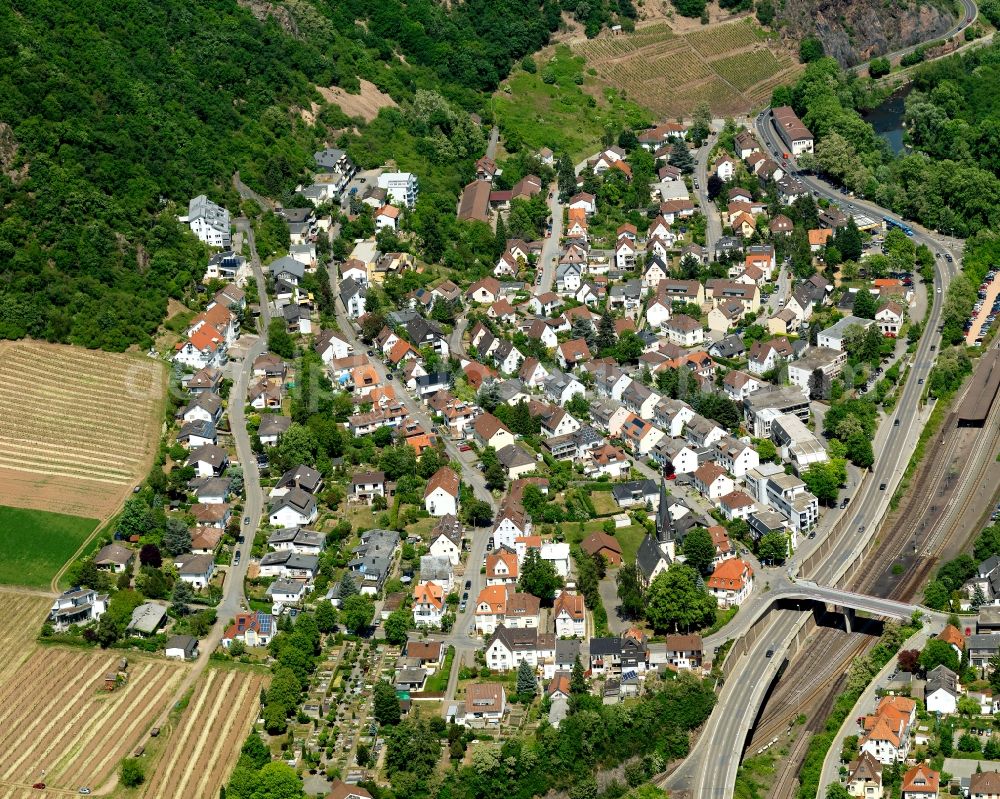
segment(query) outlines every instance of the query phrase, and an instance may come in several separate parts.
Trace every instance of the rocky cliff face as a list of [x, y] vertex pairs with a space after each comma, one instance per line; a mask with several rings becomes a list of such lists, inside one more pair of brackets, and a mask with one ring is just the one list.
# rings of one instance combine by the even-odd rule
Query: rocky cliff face
[[945, 33], [954, 23], [953, 15], [937, 7], [918, 0], [911, 2], [904, 0], [786, 0], [778, 15], [785, 24], [785, 33], [799, 39], [815, 34], [823, 43], [827, 54], [834, 57], [846, 67]]

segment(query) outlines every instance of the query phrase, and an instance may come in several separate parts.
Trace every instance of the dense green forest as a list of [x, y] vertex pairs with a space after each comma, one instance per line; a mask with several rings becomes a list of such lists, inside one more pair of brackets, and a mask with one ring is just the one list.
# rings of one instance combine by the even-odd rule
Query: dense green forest
[[[277, 7], [277, 17], [260, 21], [234, 0], [95, 0], [85, 3], [16, 0], [0, 7], [0, 285], [0, 338], [29, 336], [118, 350], [136, 343], [145, 346], [164, 317], [169, 297], [181, 298], [202, 269], [207, 252], [173, 220], [190, 197], [203, 192], [239, 211], [228, 180], [238, 168], [246, 182], [271, 196], [286, 197], [310, 165], [312, 152], [324, 142], [349, 147], [363, 164], [393, 156], [410, 163], [426, 157], [434, 163], [420, 174], [441, 207], [454, 200], [475, 156], [459, 119], [474, 111], [489, 119], [489, 93], [522, 57], [545, 45], [563, 10], [576, 14], [593, 34], [611, 20], [635, 15], [630, 0], [587, 3], [563, 0], [474, 0], [449, 6], [429, 0], [310, 0]], [[356, 92], [361, 78], [369, 80], [404, 108], [386, 110], [368, 127], [323, 101], [315, 86], [337, 86]], [[298, 111], [317, 103], [316, 124], [307, 124]]]
[[990, 46], [921, 66], [914, 77], [914, 88], [906, 103], [907, 139], [913, 151], [895, 158], [859, 112], [881, 99], [869, 83], [839, 69], [833, 59], [822, 59], [809, 65], [800, 80], [792, 87], [781, 87], [774, 92], [773, 105], [791, 104], [817, 138], [814, 166], [838, 182], [909, 219], [913, 219], [930, 228], [964, 237], [984, 229], [1000, 227], [1000, 97], [995, 90], [1000, 80], [1000, 42]]

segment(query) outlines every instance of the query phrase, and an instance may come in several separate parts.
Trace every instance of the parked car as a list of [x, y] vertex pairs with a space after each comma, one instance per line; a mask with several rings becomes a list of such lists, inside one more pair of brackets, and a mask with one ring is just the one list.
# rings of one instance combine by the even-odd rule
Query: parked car
[[250, 516], [246, 515], [243, 520], [243, 524], [245, 525], [249, 525], [250, 523]]

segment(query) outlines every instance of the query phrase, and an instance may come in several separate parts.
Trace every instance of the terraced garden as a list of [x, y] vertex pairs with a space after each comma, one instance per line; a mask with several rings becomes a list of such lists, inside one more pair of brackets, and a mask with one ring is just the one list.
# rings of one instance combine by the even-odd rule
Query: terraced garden
[[637, 29], [634, 33], [609, 36], [575, 44], [572, 50], [586, 58], [587, 67], [596, 71], [599, 82], [616, 89], [661, 117], [689, 115], [698, 103], [706, 101], [716, 115], [744, 114], [768, 98], [773, 87], [793, 77], [802, 67], [752, 19], [748, 17], [682, 35], [676, 35], [666, 23], [658, 23]]
[[130, 488], [146, 472], [154, 450], [165, 379], [163, 365], [142, 356], [91, 351], [80, 348], [26, 341], [0, 343], [0, 404], [6, 410], [0, 418], [0, 504], [53, 511], [98, 519], [113, 511]]

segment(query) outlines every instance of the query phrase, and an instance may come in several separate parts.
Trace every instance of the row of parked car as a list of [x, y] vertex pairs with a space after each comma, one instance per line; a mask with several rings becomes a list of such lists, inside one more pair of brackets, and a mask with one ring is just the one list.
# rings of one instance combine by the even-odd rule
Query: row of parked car
[[[984, 311], [984, 305], [990, 289], [997, 276], [996, 270], [990, 270], [979, 287], [977, 301], [974, 305], [970, 319], [966, 322], [965, 329], [967, 333], [979, 317]], [[994, 301], [983, 321], [974, 345], [979, 346], [991, 328], [1000, 310], [1000, 295]]]

